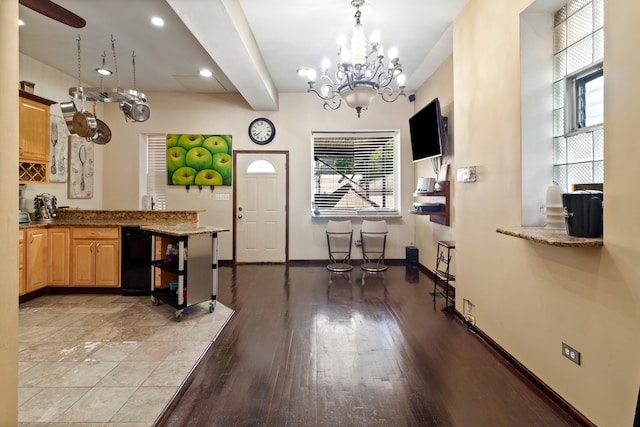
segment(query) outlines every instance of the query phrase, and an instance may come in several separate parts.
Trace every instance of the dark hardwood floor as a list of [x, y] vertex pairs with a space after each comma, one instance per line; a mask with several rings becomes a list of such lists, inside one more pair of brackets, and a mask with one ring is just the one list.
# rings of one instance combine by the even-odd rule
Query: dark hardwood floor
[[423, 273], [401, 266], [390, 267], [385, 280], [367, 275], [366, 285], [360, 286], [360, 269], [354, 268], [351, 283], [339, 277], [328, 287], [328, 272], [321, 266], [243, 265], [221, 268], [218, 300], [236, 310], [235, 315], [198, 366], [181, 396], [159, 423], [166, 426], [535, 426], [570, 426], [578, 425], [530, 384], [452, 314], [442, 313], [443, 299], [432, 300], [433, 282]]

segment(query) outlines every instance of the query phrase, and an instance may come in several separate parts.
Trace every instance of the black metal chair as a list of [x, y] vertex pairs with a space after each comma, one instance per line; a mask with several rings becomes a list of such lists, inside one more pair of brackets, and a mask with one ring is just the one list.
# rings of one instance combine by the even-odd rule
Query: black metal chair
[[326, 266], [329, 271], [329, 284], [331, 284], [334, 275], [341, 274], [351, 281], [351, 277], [350, 273], [354, 267], [351, 264], [351, 252], [353, 232], [352, 225], [350, 220], [340, 221], [329, 220], [326, 232], [329, 257], [329, 264]]
[[[388, 233], [386, 221], [375, 221], [363, 220], [361, 231], [361, 246], [363, 258], [363, 262], [361, 268], [363, 272], [362, 279], [362, 284], [364, 285], [366, 275], [382, 273], [388, 269], [384, 262], [387, 233]], [[382, 276], [384, 282], [384, 275]]]

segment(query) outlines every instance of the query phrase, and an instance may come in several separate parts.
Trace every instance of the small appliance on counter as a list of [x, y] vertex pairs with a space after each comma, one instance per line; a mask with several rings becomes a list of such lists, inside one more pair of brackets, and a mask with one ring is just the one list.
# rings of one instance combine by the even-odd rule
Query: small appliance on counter
[[603, 233], [603, 192], [594, 190], [586, 190], [562, 194], [562, 200], [566, 225], [566, 231], [569, 236], [594, 238], [601, 237]]
[[26, 208], [25, 204], [24, 193], [26, 189], [26, 184], [19, 184], [19, 213], [18, 218], [19, 220], [19, 224], [27, 224], [31, 222], [30, 215]]
[[53, 220], [56, 216], [57, 204], [57, 197], [48, 193], [42, 193], [44, 194], [37, 195], [34, 199], [34, 213], [36, 220], [41, 221]]
[[29, 224], [31, 221], [29, 213], [25, 211], [21, 210], [19, 210], [19, 214], [18, 216], [19, 220], [19, 224]]

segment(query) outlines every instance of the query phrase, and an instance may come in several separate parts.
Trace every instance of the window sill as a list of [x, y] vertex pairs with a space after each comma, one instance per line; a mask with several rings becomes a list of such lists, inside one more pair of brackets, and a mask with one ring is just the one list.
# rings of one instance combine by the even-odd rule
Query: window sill
[[318, 215], [311, 211], [312, 218], [375, 218], [379, 219], [392, 218], [399, 218], [401, 217], [400, 213], [395, 211], [391, 212], [379, 212], [359, 211], [355, 212], [351, 211], [344, 211], [320, 212]]
[[586, 238], [569, 236], [564, 229], [553, 229], [542, 227], [513, 227], [505, 228], [497, 227], [496, 232], [502, 234], [527, 240], [558, 247], [603, 247], [603, 238]]

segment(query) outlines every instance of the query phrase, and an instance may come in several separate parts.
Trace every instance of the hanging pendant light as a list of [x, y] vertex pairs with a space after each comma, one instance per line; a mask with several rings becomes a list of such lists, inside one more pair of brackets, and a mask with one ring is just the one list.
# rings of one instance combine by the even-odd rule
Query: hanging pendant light
[[317, 75], [314, 69], [300, 68], [297, 73], [306, 78], [308, 83], [308, 92], [313, 92], [324, 101], [323, 107], [335, 110], [339, 108], [344, 100], [350, 108], [355, 109], [359, 118], [362, 111], [367, 109], [377, 94], [386, 102], [394, 102], [400, 95], [405, 96], [405, 77], [402, 73], [402, 67], [397, 56], [397, 50], [390, 48], [386, 57], [376, 34], [371, 37], [370, 48], [368, 52], [365, 32], [361, 20], [362, 13], [360, 9], [364, 4], [364, 0], [352, 0], [351, 5], [356, 8], [355, 21], [350, 45], [350, 49], [346, 48], [346, 39], [342, 36], [338, 41], [338, 54], [339, 60], [334, 75], [329, 74], [330, 65], [328, 60], [324, 60], [321, 65], [322, 71], [319, 82], [315, 80]]

